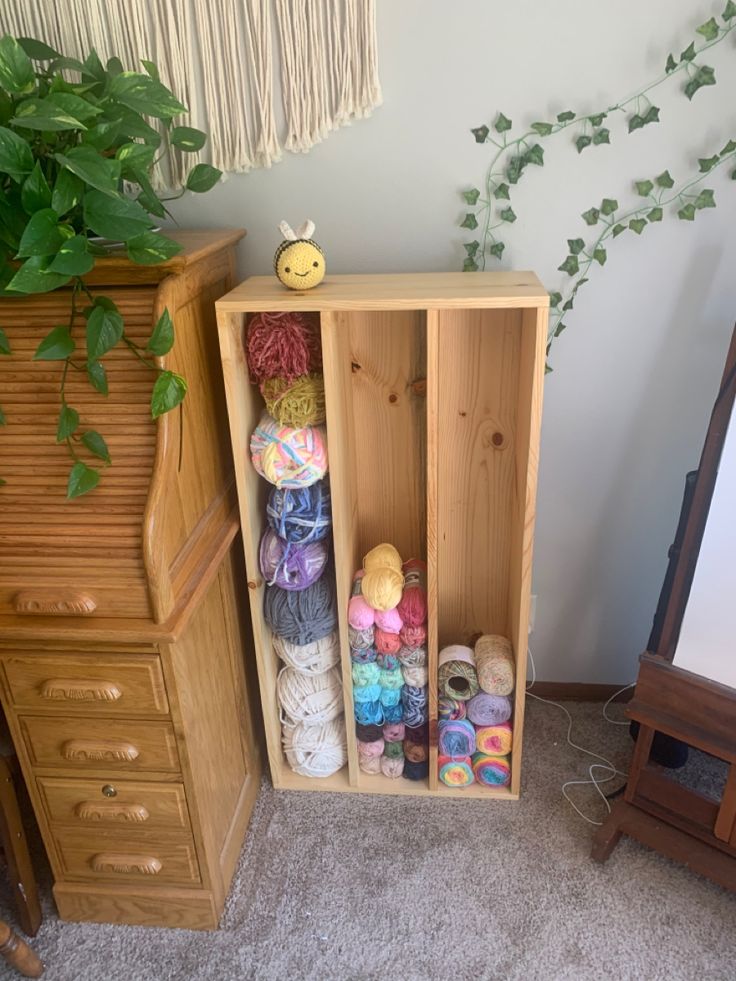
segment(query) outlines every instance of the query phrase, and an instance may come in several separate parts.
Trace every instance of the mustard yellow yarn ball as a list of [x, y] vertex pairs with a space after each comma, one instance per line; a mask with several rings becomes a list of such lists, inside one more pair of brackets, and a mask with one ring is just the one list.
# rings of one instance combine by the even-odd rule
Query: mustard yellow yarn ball
[[299, 377], [292, 384], [280, 377], [269, 379], [262, 383], [261, 390], [268, 413], [282, 425], [299, 428], [311, 425], [319, 425], [325, 421], [325, 405], [324, 382], [321, 374], [310, 374]]
[[376, 546], [367, 553], [363, 560], [363, 567], [366, 572], [382, 568], [389, 568], [401, 572], [402, 566], [402, 560], [398, 550], [392, 545], [387, 543], [383, 543]]
[[383, 567], [366, 571], [361, 581], [361, 590], [363, 599], [373, 609], [379, 611], [387, 611], [395, 608], [401, 599], [404, 583], [404, 578], [401, 572], [389, 567]]
[[312, 239], [299, 239], [295, 241], [284, 241], [277, 250], [274, 259], [274, 269], [279, 280], [290, 289], [302, 291], [310, 289], [322, 282], [326, 270], [324, 256], [319, 246]]

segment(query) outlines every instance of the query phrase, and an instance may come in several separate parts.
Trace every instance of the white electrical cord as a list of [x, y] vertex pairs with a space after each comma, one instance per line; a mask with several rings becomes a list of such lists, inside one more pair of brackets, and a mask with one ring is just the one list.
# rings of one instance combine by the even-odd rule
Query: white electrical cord
[[[569, 712], [563, 705], [535, 694], [531, 690], [536, 681], [536, 670], [531, 648], [527, 648], [532, 670], [532, 680], [526, 689], [527, 696], [560, 709], [566, 716], [568, 720], [568, 727], [566, 737], [568, 744], [573, 748], [601, 762], [591, 764], [589, 768], [589, 780], [568, 780], [561, 786], [562, 794], [570, 805], [581, 818], [591, 825], [600, 826], [603, 822], [594, 820], [583, 813], [569, 795], [567, 788], [574, 786], [593, 786], [610, 814], [611, 808], [609, 802], [601, 789], [601, 785], [612, 780], [617, 776], [626, 777], [626, 773], [618, 770], [610, 761], [598, 754], [575, 743], [571, 737], [573, 719]], [[605, 704], [603, 708], [603, 716], [608, 722], [618, 725], [629, 725], [627, 721], [612, 720], [606, 713], [609, 704], [620, 694], [633, 686], [633, 683], [623, 687], [612, 695]], [[596, 778], [595, 770], [601, 770], [608, 775]]]

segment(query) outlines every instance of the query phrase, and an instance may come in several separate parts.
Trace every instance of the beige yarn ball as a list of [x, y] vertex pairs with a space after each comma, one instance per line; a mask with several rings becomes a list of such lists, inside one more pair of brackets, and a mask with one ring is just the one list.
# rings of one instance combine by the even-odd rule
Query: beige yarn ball
[[508, 696], [513, 692], [515, 683], [515, 664], [512, 644], [509, 639], [501, 635], [483, 635], [477, 640], [474, 652], [478, 682], [482, 690], [490, 694]]
[[382, 611], [387, 611], [396, 607], [401, 599], [404, 583], [404, 577], [402, 573], [393, 568], [384, 566], [366, 572], [361, 582], [362, 597], [369, 606], [375, 610]]
[[384, 543], [376, 546], [367, 553], [363, 560], [363, 567], [366, 572], [383, 568], [390, 568], [400, 572], [402, 568], [402, 561], [398, 551], [392, 544]]
[[273, 646], [276, 653], [285, 664], [302, 673], [309, 674], [322, 674], [339, 663], [340, 659], [340, 650], [339, 635], [336, 631], [326, 637], [306, 645], [297, 645], [278, 635], [273, 634]]
[[347, 763], [346, 735], [344, 716], [319, 726], [308, 726], [301, 723], [292, 727], [283, 727], [283, 745], [288, 764], [298, 774], [310, 777], [325, 778], [340, 770]]
[[277, 682], [278, 699], [283, 713], [282, 720], [287, 727], [301, 723], [306, 726], [320, 726], [338, 717], [344, 710], [341, 671], [337, 668], [332, 668], [328, 671], [320, 674], [306, 674], [291, 667], [285, 667], [279, 674]]

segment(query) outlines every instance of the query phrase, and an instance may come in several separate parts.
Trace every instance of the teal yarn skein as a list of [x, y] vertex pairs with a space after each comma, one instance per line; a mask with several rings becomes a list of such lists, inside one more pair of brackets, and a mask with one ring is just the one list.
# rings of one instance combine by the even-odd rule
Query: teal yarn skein
[[352, 666], [352, 678], [354, 687], [359, 688], [370, 686], [375, 686], [379, 681], [381, 672], [376, 662], [369, 662], [367, 663], [354, 663]]
[[384, 709], [379, 700], [363, 703], [357, 702], [354, 705], [354, 715], [357, 724], [364, 726], [380, 726], [384, 721]]
[[369, 684], [364, 686], [353, 688], [353, 699], [356, 704], [362, 704], [379, 701], [382, 690], [378, 684]]
[[397, 667], [391, 670], [380, 668], [378, 682], [382, 689], [395, 690], [400, 689], [404, 683], [404, 681], [401, 669]]
[[[380, 688], [380, 701], [385, 708], [401, 705], [401, 689]], [[397, 721], [401, 719], [401, 715], [399, 715], [398, 719], [386, 720], [387, 721]]]

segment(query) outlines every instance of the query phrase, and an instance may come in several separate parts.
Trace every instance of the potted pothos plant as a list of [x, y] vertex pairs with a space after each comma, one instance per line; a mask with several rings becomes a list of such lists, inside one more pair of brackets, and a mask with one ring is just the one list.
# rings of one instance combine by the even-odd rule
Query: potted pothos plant
[[[143, 346], [128, 337], [121, 313], [110, 298], [90, 289], [84, 279], [114, 241], [134, 264], [158, 264], [176, 255], [182, 247], [157, 229], [157, 221], [168, 216], [166, 203], [188, 191], [207, 192], [222, 177], [219, 169], [199, 162], [190, 171], [183, 188], [161, 197], [152, 184], [153, 167], [173, 149], [196, 153], [206, 144], [204, 132], [174, 122], [187, 109], [161, 81], [155, 64], [142, 60], [143, 71], [127, 71], [116, 56], [103, 64], [94, 49], [82, 60], [66, 57], [40, 41], [6, 35], [0, 39], [0, 296], [32, 295], [64, 288], [72, 291], [68, 323], [54, 326], [37, 344], [34, 359], [59, 362], [60, 400], [56, 441], [67, 445], [71, 463], [66, 496], [73, 499], [94, 489], [100, 481], [100, 466], [111, 462], [104, 435], [81, 425], [79, 412], [65, 400], [65, 382], [70, 367], [85, 372], [90, 385], [104, 397], [109, 392], [104, 357], [115, 345], [123, 345], [152, 371], [151, 413], [154, 418], [179, 406], [188, 389], [185, 378], [156, 364], [154, 359], [167, 353], [174, 344], [174, 324], [165, 309]], [[11, 342], [2, 327], [2, 302], [0, 298], [0, 356], [11, 354]], [[5, 424], [0, 385], [0, 426]]]

